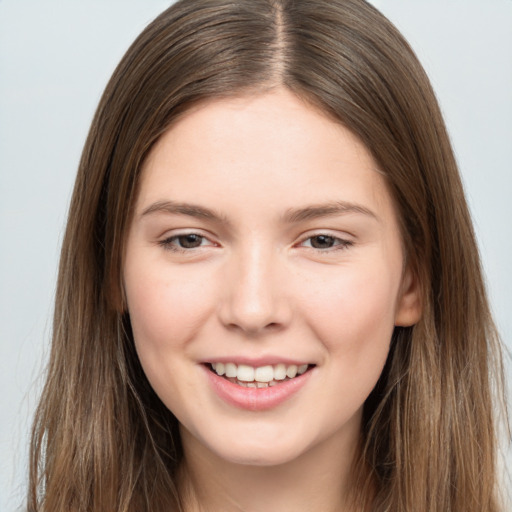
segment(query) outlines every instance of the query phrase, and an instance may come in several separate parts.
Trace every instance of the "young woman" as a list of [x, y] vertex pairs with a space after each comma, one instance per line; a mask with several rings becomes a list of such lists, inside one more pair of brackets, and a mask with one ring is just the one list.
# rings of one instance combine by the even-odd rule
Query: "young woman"
[[408, 45], [387, 20], [365, 1], [187, 0], [174, 4], [143, 31], [118, 66], [99, 105], [82, 157], [63, 244], [48, 378], [34, 424], [29, 510], [52, 511], [332, 511], [498, 512], [495, 405], [501, 403], [500, 349], [487, 304], [473, 231], [448, 137], [429, 81]]

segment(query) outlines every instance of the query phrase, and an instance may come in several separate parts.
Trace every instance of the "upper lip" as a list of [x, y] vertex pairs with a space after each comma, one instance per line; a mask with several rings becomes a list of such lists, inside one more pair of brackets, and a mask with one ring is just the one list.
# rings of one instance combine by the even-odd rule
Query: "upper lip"
[[287, 366], [294, 365], [300, 366], [306, 364], [310, 365], [315, 364], [310, 361], [278, 356], [263, 356], [259, 357], [237, 356], [232, 355], [230, 356], [221, 356], [209, 358], [204, 360], [203, 363], [233, 363], [238, 365], [242, 364], [254, 367], [259, 367], [271, 365], [283, 364]]

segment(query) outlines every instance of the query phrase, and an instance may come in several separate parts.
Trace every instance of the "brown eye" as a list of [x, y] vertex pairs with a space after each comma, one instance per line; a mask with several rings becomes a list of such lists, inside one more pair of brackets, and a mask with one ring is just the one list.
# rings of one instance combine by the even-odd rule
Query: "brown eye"
[[187, 252], [187, 251], [211, 245], [212, 244], [206, 237], [196, 233], [184, 233], [184, 234], [172, 236], [159, 242], [159, 243], [164, 249], [176, 252]]
[[196, 234], [190, 233], [191, 234], [182, 235], [175, 237], [175, 239], [180, 247], [189, 249], [196, 248], [202, 245], [202, 240], [203, 242], [204, 237]]
[[326, 235], [318, 235], [310, 238], [311, 247], [318, 249], [328, 249], [334, 246], [336, 241], [334, 237]]
[[305, 239], [301, 242], [300, 246], [316, 250], [320, 253], [331, 254], [335, 251], [345, 249], [353, 245], [353, 242], [337, 237], [326, 234], [320, 234], [312, 236]]

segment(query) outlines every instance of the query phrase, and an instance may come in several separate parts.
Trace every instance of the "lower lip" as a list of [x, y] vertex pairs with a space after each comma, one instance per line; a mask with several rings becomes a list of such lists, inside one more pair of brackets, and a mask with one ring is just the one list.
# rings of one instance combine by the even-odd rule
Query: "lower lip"
[[247, 388], [231, 382], [213, 372], [206, 365], [203, 366], [209, 380], [210, 385], [219, 397], [229, 404], [238, 408], [253, 411], [261, 411], [274, 408], [285, 402], [301, 389], [308, 382], [313, 370], [309, 370], [303, 374], [292, 379], [284, 381], [274, 386], [265, 388]]

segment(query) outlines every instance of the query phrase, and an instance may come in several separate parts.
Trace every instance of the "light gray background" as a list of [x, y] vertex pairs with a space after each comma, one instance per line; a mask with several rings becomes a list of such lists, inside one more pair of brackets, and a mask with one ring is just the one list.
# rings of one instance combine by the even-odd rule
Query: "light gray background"
[[[41, 380], [40, 376], [48, 349], [54, 288], [60, 243], [71, 189], [80, 153], [96, 104], [113, 69], [132, 40], [152, 18], [172, 2], [161, 0], [0, 0], [0, 390], [0, 511], [14, 511], [22, 503], [25, 484], [28, 430]], [[512, 0], [373, 0], [375, 4], [399, 27], [412, 44], [430, 75], [444, 112], [466, 187], [477, 231], [491, 299], [497, 322], [508, 348], [512, 343], [512, 213]]]

